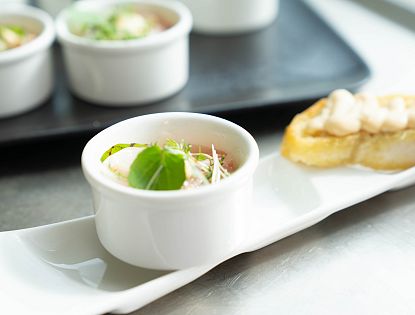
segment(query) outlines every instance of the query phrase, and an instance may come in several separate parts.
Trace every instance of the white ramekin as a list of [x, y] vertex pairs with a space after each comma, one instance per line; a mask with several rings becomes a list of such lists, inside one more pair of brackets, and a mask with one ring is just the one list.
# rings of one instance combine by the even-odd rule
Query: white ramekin
[[[116, 124], [104, 130], [91, 139], [85, 147], [82, 156], [83, 172], [92, 188], [97, 232], [102, 245], [116, 257], [130, 264], [151, 269], [179, 269], [215, 261], [225, 257], [238, 247], [246, 235], [245, 224], [252, 197], [252, 177], [258, 162], [258, 147], [252, 136], [238, 125], [217, 117], [192, 113], [161, 113], [137, 117]], [[218, 184], [200, 187], [192, 190], [164, 191], [147, 191], [124, 186], [110, 179], [103, 172], [100, 157], [111, 146], [118, 143], [146, 143], [163, 142], [168, 138], [185, 141], [191, 144], [212, 145], [230, 154], [239, 166], [235, 172]]]
[[56, 17], [59, 12], [63, 9], [72, 4], [75, 0], [36, 0], [36, 5], [43, 10], [49, 13], [52, 17]]
[[28, 2], [28, 0], [0, 0], [0, 5], [14, 3], [27, 4]]
[[261, 29], [272, 23], [277, 16], [279, 0], [181, 0], [190, 10], [193, 16], [194, 22], [194, 31], [207, 34], [220, 35], [245, 33]]
[[36, 8], [21, 4], [6, 3], [1, 5], [0, 14], [0, 23], [16, 24], [24, 27], [39, 34], [35, 39], [28, 43], [16, 48], [0, 52], [0, 117], [6, 117], [25, 112], [43, 103], [51, 94], [53, 87], [53, 69], [51, 52], [50, 48], [54, 39], [55, 34], [53, 21], [48, 14]]
[[[64, 59], [72, 91], [78, 96], [84, 99], [98, 104], [110, 106], [129, 105], [136, 105], [161, 100], [174, 94], [184, 87], [188, 79], [189, 64], [188, 49], [188, 36], [191, 29], [192, 19], [190, 12], [183, 4], [173, 0], [86, 0], [77, 2], [72, 6], [62, 11], [58, 16], [56, 22], [58, 40], [62, 44]], [[68, 27], [68, 18], [72, 9], [83, 10], [99, 10], [120, 4], [132, 4], [143, 7], [162, 15], [174, 23], [172, 27], [158, 34], [151, 35], [142, 39], [123, 41], [101, 41], [84, 38], [72, 34]]]

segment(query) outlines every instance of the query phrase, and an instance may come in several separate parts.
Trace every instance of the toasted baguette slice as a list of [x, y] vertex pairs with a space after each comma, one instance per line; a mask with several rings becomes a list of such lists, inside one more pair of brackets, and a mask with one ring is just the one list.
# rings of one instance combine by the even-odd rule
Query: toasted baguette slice
[[[362, 131], [342, 137], [334, 136], [323, 132], [319, 134], [311, 134], [307, 129], [309, 120], [318, 115], [326, 104], [327, 99], [322, 99], [295, 117], [286, 129], [282, 142], [281, 149], [281, 154], [290, 160], [312, 166], [323, 167], [331, 167], [350, 164], [357, 164], [377, 170], [400, 170], [415, 166], [415, 129], [407, 129], [396, 132], [383, 132], [372, 134]], [[390, 101], [395, 96], [389, 96], [379, 97], [378, 100], [381, 105]], [[403, 96], [406, 103], [415, 102], [415, 96]]]

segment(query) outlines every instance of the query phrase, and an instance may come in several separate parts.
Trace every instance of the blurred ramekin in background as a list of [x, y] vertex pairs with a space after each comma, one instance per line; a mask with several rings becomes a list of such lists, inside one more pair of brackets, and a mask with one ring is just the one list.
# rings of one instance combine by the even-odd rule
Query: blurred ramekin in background
[[[35, 0], [34, 2], [38, 7], [47, 12], [53, 17], [57, 17], [56, 16], [60, 11], [75, 1], [73, 0]], [[0, 2], [3, 1], [8, 1], [6, 0], [0, 0]]]
[[277, 17], [279, 0], [181, 0], [190, 10], [193, 16], [194, 22], [194, 31], [206, 34], [219, 35], [238, 34], [255, 31], [263, 28], [271, 24]]
[[50, 48], [53, 42], [55, 35], [53, 22], [50, 16], [46, 13], [39, 9], [22, 4], [8, 3], [2, 3], [0, 13], [0, 24], [11, 25], [17, 25], [36, 34], [35, 38], [29, 42], [19, 47], [0, 52], [0, 117], [6, 117], [25, 112], [43, 103], [51, 94], [53, 87], [53, 69], [51, 52]]
[[[72, 92], [81, 98], [97, 104], [111, 106], [132, 106], [164, 99], [174, 94], [183, 88], [187, 82], [189, 69], [188, 37], [192, 24], [192, 18], [190, 12], [183, 4], [173, 0], [88, 0], [77, 2], [72, 6], [62, 11], [57, 17], [56, 24], [58, 39], [62, 45], [64, 60]], [[162, 32], [137, 39], [121, 40], [98, 40], [82, 37], [72, 33], [69, 25], [70, 15], [73, 10], [88, 12], [98, 12], [123, 4], [133, 6], [156, 14], [169, 21], [173, 25]]]

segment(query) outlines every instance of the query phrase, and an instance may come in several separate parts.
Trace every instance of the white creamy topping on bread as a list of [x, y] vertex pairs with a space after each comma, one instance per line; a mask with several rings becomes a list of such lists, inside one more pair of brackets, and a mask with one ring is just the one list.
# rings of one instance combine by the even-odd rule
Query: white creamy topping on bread
[[344, 89], [340, 89], [332, 92], [329, 96], [326, 104], [322, 111], [308, 123], [307, 130], [312, 133], [321, 132], [326, 132], [335, 136], [344, 136], [356, 133], [362, 130], [370, 133], [387, 132], [394, 132], [410, 128], [415, 128], [415, 103], [407, 105], [402, 97], [394, 97], [386, 106], [382, 106], [378, 101], [376, 97], [368, 93], [361, 93], [354, 95]]
[[385, 120], [382, 126], [381, 130], [387, 132], [394, 132], [405, 129], [407, 127], [408, 119], [408, 115], [406, 110], [406, 106], [404, 101], [401, 97], [397, 97], [392, 99], [387, 106], [388, 110]]
[[415, 102], [411, 108], [410, 106], [407, 110], [408, 116], [408, 127], [411, 128], [415, 128]]

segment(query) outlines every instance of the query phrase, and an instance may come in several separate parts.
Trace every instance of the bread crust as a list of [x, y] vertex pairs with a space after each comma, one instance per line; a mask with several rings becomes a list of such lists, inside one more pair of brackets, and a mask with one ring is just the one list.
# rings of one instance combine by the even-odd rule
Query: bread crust
[[[300, 114], [296, 115], [285, 131], [282, 142], [281, 149], [281, 154], [290, 160], [312, 166], [321, 167], [332, 167], [351, 164], [357, 164], [378, 170], [400, 170], [415, 166], [415, 129], [407, 129], [396, 132], [381, 132], [373, 134], [363, 131], [340, 137], [331, 135], [323, 132], [319, 134], [311, 134], [307, 129], [310, 119], [318, 115], [327, 103], [327, 99], [325, 98], [320, 100]], [[377, 97], [381, 106], [386, 104], [397, 95]], [[406, 104], [415, 103], [415, 96], [400, 96], [405, 100]]]

